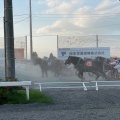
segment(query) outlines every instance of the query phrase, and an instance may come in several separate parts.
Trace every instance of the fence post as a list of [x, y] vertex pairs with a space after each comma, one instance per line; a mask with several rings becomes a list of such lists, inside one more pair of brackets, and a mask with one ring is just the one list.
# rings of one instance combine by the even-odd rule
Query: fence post
[[84, 82], [83, 81], [83, 86], [85, 91], [87, 91], [87, 89]]
[[40, 82], [39, 84], [40, 92], [42, 92], [42, 87]]
[[98, 84], [96, 80], [96, 89], [98, 92]]

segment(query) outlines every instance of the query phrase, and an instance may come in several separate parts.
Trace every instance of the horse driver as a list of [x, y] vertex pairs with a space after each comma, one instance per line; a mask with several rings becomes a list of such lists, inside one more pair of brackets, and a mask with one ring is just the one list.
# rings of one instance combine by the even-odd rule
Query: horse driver
[[120, 70], [120, 63], [117, 57], [118, 56], [114, 56], [114, 61], [109, 64], [114, 65], [114, 68], [118, 70], [119, 68]]

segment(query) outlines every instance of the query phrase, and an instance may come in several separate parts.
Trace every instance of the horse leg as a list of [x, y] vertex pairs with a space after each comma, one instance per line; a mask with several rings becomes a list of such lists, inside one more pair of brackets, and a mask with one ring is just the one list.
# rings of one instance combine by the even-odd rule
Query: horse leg
[[77, 75], [78, 75], [79, 78], [83, 77], [82, 76], [80, 70]]
[[97, 76], [95, 80], [96, 80], [101, 76], [105, 78], [106, 81], [108, 79], [107, 75], [103, 72], [96, 74]]
[[54, 78], [56, 75], [56, 71], [54, 69], [53, 72]]
[[98, 79], [100, 75], [96, 74], [96, 76], [97, 76], [95, 80], [97, 80]]
[[44, 77], [44, 71], [42, 69], [42, 77]]
[[82, 83], [84, 79], [83, 76], [83, 71], [79, 71], [78, 73], [78, 77], [81, 79]]
[[41, 72], [43, 78], [44, 76], [44, 71], [41, 67]]
[[57, 74], [56, 71], [54, 71], [54, 75], [56, 78]]
[[59, 74], [59, 70], [56, 71], [56, 75], [58, 78]]
[[102, 74], [105, 79], [106, 80], [110, 79], [103, 71]]
[[46, 76], [47, 78], [48, 76], [47, 70], [44, 70], [44, 72]]
[[59, 76], [59, 72], [57, 72], [57, 78]]
[[59, 76], [58, 75], [57, 71], [55, 71], [55, 77]]

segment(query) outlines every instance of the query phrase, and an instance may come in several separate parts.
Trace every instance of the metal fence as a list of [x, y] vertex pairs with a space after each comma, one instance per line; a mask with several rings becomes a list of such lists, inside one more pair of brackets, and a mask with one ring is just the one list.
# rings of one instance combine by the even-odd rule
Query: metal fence
[[[24, 55], [25, 59], [27, 56], [27, 36], [22, 36], [20, 37], [15, 37], [14, 40], [14, 48], [23, 48], [24, 50], [25, 57]], [[0, 37], [0, 48], [4, 49], [4, 37]]]
[[[57, 56], [57, 48], [74, 48], [93, 47], [110, 47], [110, 51], [111, 55], [115, 55], [119, 56], [120, 46], [120, 36], [118, 35], [98, 35], [80, 36], [58, 36], [58, 38], [56, 34], [56, 36], [41, 36], [37, 37], [33, 36], [33, 51], [37, 52], [39, 57], [47, 56], [48, 58], [50, 53], [53, 53], [53, 55]], [[49, 74], [49, 78], [40, 78], [41, 76], [41, 72], [39, 67], [38, 67], [34, 69], [29, 65], [27, 66], [26, 64], [18, 62], [16, 62], [16, 73], [17, 75], [20, 70], [21, 74], [19, 75], [21, 79], [21, 77], [25, 76], [25, 79], [29, 78], [34, 78], [34, 81], [35, 80], [39, 80], [40, 82], [44, 81], [48, 82], [49, 81], [59, 81], [60, 78], [60, 81], [68, 81], [70, 82], [74, 80], [75, 81], [79, 81], [79, 79], [74, 72], [74, 70], [68, 69], [65, 73], [64, 71], [58, 80], [58, 78], [54, 78], [53, 73], [52, 75], [50, 71]], [[24, 47], [25, 50], [26, 46], [26, 37], [15, 37], [15, 48], [20, 48]], [[4, 48], [4, 38], [0, 38], [0, 48]], [[4, 76], [3, 71], [4, 73], [3, 64], [1, 64], [0, 75], [0, 79], [2, 75], [3, 76]], [[90, 78], [87, 74], [85, 74], [86, 78], [86, 81], [93, 80], [93, 77]], [[29, 36], [28, 39], [28, 55], [30, 50], [29, 51], [30, 46], [29, 41]], [[26, 75], [28, 74], [29, 74], [27, 77]], [[28, 76], [32, 76], [33, 77], [30, 77]], [[30, 72], [30, 74], [29, 73], [27, 72]], [[100, 80], [102, 79], [101, 77]], [[26, 74], [24, 75], [22, 74]]]
[[[0, 79], [4, 79], [5, 77], [5, 64], [4, 51], [4, 37], [0, 37]], [[15, 37], [14, 40], [14, 48], [17, 49], [18, 52], [18, 49], [22, 48], [24, 51], [23, 50], [24, 54], [24, 55], [25, 60], [27, 56], [27, 37], [25, 36], [23, 37]], [[17, 60], [15, 61], [17, 62]], [[15, 64], [17, 65], [17, 63]]]
[[120, 52], [119, 54], [120, 48], [120, 35], [91, 35], [87, 36], [58, 36], [58, 48], [78, 48], [93, 47], [110, 47], [110, 55], [113, 56], [115, 55], [120, 56]]

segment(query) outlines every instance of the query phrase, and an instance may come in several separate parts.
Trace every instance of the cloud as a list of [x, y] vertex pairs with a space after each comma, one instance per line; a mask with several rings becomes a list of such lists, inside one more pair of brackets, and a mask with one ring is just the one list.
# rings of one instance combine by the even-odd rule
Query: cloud
[[51, 9], [45, 10], [47, 11], [44, 13], [50, 14], [48, 13], [52, 14], [50, 13], [55, 14], [55, 13], [60, 14], [66, 14], [70, 12], [71, 10], [71, 5], [65, 2], [64, 2], [60, 4], [58, 3], [57, 2], [55, 6], [50, 8]]
[[72, 8], [76, 5], [80, 5], [78, 6], [82, 5], [84, 0], [45, 0], [43, 1], [44, 0], [40, 1], [37, 3], [42, 4], [43, 4], [47, 6], [48, 8], [45, 9], [47, 10], [43, 10], [42, 13], [48, 13], [46, 14], [51, 13], [53, 14], [54, 13], [60, 14], [58, 13], [64, 14], [69, 13], [74, 9]]
[[68, 31], [69, 34], [69, 31], [73, 31], [77, 29], [77, 31], [80, 27], [75, 25], [75, 24], [70, 23], [72, 22], [64, 21], [56, 21], [55, 23], [49, 26], [43, 27], [44, 28], [40, 28], [35, 32], [42, 34], [50, 33], [53, 34], [60, 34], [64, 32], [66, 33]]
[[[99, 4], [93, 7], [88, 4], [83, 4], [83, 1], [81, 4], [79, 0], [75, 0], [75, 1], [70, 0], [70, 2], [66, 1], [63, 2], [62, 0], [61, 1], [57, 8], [51, 8], [46, 11], [48, 13], [58, 13], [58, 14], [62, 13], [63, 15], [63, 19], [59, 19], [57, 20], [53, 23], [47, 26], [40, 28], [38, 28], [37, 32], [36, 30], [37, 34], [67, 34], [71, 35], [76, 34], [111, 34], [118, 33], [119, 29], [119, 23], [120, 19], [118, 15], [120, 14], [114, 14], [116, 13], [120, 13], [118, 2], [109, 0], [104, 0]], [[64, 14], [67, 14], [65, 17]], [[68, 15], [71, 14], [70, 16]]]
[[102, 3], [97, 6], [95, 10], [98, 11], [105, 11], [103, 12], [110, 10], [110, 9], [114, 9], [116, 6], [117, 4], [118, 6], [118, 2], [116, 1], [113, 2], [109, 0], [104, 0]]

